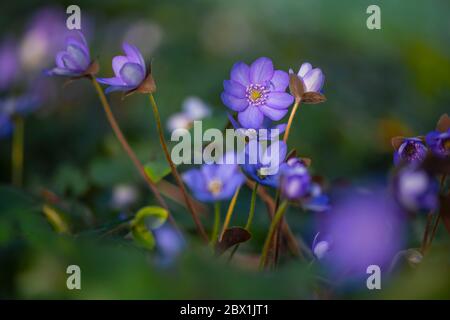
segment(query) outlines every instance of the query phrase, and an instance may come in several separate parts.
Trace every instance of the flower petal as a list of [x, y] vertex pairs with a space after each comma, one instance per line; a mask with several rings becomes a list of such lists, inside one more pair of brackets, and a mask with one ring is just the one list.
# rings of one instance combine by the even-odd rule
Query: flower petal
[[113, 77], [111, 78], [97, 78], [97, 81], [100, 83], [115, 86], [124, 86], [126, 85], [121, 78], [117, 77]]
[[311, 70], [312, 70], [312, 66], [311, 64], [306, 62], [302, 64], [299, 70], [298, 75], [299, 76], [302, 78]]
[[294, 101], [294, 97], [289, 94], [285, 92], [271, 92], [268, 94], [268, 98], [266, 102], [267, 106], [268, 106], [275, 109], [287, 109]]
[[242, 99], [223, 92], [221, 95], [222, 102], [229, 108], [234, 111], [242, 112], [248, 105], [248, 103], [247, 99]]
[[245, 98], [246, 92], [246, 87], [235, 81], [231, 80], [225, 80], [223, 83], [224, 88], [225, 92], [238, 98]]
[[108, 94], [112, 92], [119, 91], [128, 91], [134, 88], [131, 86], [126, 86], [122, 85], [120, 86], [109, 86], [105, 91], [106, 94]]
[[273, 92], [274, 91], [280, 91], [284, 92], [288, 86], [289, 84], [289, 74], [281, 70], [276, 70], [274, 73], [272, 78], [270, 82], [271, 82]]
[[129, 63], [131, 62], [124, 64], [121, 70], [120, 71], [120, 76], [121, 78], [127, 85], [132, 86], [137, 86], [144, 80], [145, 76], [144, 70], [142, 68], [139, 64], [135, 63]]
[[127, 56], [128, 57], [130, 62], [133, 62], [139, 64], [142, 68], [144, 72], [144, 74], [146, 73], [146, 69], [145, 62], [140, 52], [137, 47], [124, 42], [122, 47]]
[[263, 123], [264, 117], [263, 113], [255, 106], [248, 106], [246, 109], [238, 114], [238, 119], [240, 124], [245, 128], [250, 128], [257, 129], [261, 128]]
[[112, 61], [112, 65], [114, 73], [116, 77], [120, 77], [120, 71], [124, 65], [125, 63], [129, 62], [128, 58], [124, 56], [115, 56]]
[[88, 54], [87, 56], [85, 52], [79, 45], [71, 44], [67, 47], [67, 49], [66, 50], [73, 60], [79, 65], [82, 70], [84, 70], [88, 68], [90, 63], [90, 58]]
[[271, 80], [272, 77], [274, 73], [273, 65], [272, 61], [268, 58], [264, 57], [262, 57], [257, 59], [257, 60], [253, 62], [250, 68], [250, 79], [251, 83], [256, 84], [261, 84], [267, 81]]
[[250, 83], [250, 69], [248, 65], [242, 62], [239, 62], [233, 65], [230, 76], [231, 80], [235, 81], [239, 83], [244, 86], [248, 86]]
[[319, 92], [321, 89], [324, 83], [324, 76], [322, 72], [319, 68], [315, 68], [308, 72], [303, 79], [306, 88], [306, 92]]
[[266, 105], [263, 105], [259, 106], [260, 111], [267, 117], [272, 120], [275, 121], [281, 120], [288, 112], [288, 109], [275, 109], [270, 107]]
[[48, 70], [46, 70], [45, 73], [46, 74], [50, 76], [69, 76], [69, 77], [81, 75], [79, 74], [81, 73], [64, 68], [59, 68], [58, 67]]

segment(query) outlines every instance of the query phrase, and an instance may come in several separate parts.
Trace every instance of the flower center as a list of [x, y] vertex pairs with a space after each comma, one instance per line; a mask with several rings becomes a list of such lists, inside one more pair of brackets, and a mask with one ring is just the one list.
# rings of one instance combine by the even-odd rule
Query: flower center
[[246, 97], [249, 103], [249, 104], [257, 106], [265, 104], [269, 91], [265, 85], [256, 84], [252, 84], [247, 87], [246, 92]]
[[208, 185], [208, 189], [213, 195], [217, 195], [221, 192], [222, 188], [222, 183], [221, 181], [217, 179], [214, 179], [210, 181]]

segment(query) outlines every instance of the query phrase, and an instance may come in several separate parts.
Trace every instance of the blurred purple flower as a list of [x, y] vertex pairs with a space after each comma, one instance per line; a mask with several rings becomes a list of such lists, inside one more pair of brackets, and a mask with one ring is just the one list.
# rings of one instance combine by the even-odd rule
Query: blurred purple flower
[[361, 194], [353, 193], [337, 202], [329, 214], [324, 234], [332, 241], [331, 246], [325, 261], [334, 272], [351, 277], [365, 275], [368, 266], [377, 265], [382, 269], [387, 266], [396, 253], [402, 247], [402, 226], [401, 222], [402, 212], [395, 202], [390, 199], [388, 195], [381, 193]]
[[262, 57], [252, 63], [250, 67], [246, 64], [242, 62], [236, 63], [232, 68], [230, 75], [230, 80], [224, 80], [224, 91], [221, 95], [222, 102], [229, 108], [234, 111], [238, 112], [238, 119], [240, 124], [245, 128], [249, 128], [258, 129], [263, 127], [265, 117], [275, 121], [282, 119], [288, 111], [289, 106], [293, 103], [294, 99], [291, 95], [285, 92], [289, 84], [289, 77], [286, 72], [279, 70], [274, 70], [272, 60]]
[[450, 129], [447, 129], [447, 131], [441, 132], [437, 131], [433, 131], [427, 134], [426, 138], [426, 142], [432, 153], [440, 157], [449, 157], [450, 155]]
[[312, 251], [315, 257], [319, 260], [320, 260], [326, 257], [330, 250], [332, 245], [332, 240], [324, 236], [319, 232], [315, 235], [312, 245]]
[[[320, 68], [315, 68], [313, 69], [310, 63], [307, 62], [302, 64], [296, 76], [302, 81], [305, 92], [320, 92], [324, 84], [325, 77]], [[289, 71], [290, 74], [294, 74], [294, 72], [291, 68]]]
[[423, 161], [426, 155], [428, 150], [423, 141], [420, 138], [415, 137], [411, 138], [403, 138], [399, 146], [394, 152], [394, 164], [397, 165], [402, 162], [411, 163], [418, 163]]
[[0, 111], [0, 138], [5, 137], [10, 135], [13, 129], [13, 124], [9, 115], [5, 114]]
[[57, 53], [56, 58], [56, 67], [46, 72], [49, 75], [76, 77], [82, 76], [89, 72], [88, 70], [91, 65], [91, 61], [88, 44], [82, 32], [78, 31], [71, 36], [67, 37], [66, 42], [66, 49]]
[[134, 203], [135, 203], [138, 197], [138, 193], [135, 187], [131, 185], [121, 184], [119, 184], [113, 188], [113, 190], [111, 202], [112, 206], [117, 209], [123, 209], [121, 210], [128, 208]]
[[205, 164], [199, 169], [191, 169], [183, 174], [183, 179], [198, 200], [205, 202], [212, 202], [229, 199], [233, 196], [237, 188], [241, 186], [245, 179], [244, 175], [240, 172], [239, 167], [235, 164]]
[[282, 141], [277, 140], [273, 142], [264, 150], [263, 144], [256, 140], [251, 140], [247, 145], [245, 151], [245, 162], [242, 166], [243, 171], [249, 178], [262, 185], [273, 187], [275, 188], [279, 186], [279, 179], [280, 167], [283, 163], [285, 159], [287, 151], [287, 145]]
[[312, 180], [310, 175], [305, 165], [297, 158], [290, 158], [281, 166], [280, 179], [281, 190], [282, 196], [291, 201], [299, 200], [304, 197], [308, 195], [311, 189], [312, 184]]
[[193, 97], [187, 97], [183, 102], [182, 108], [182, 112], [173, 114], [167, 121], [167, 127], [169, 131], [173, 131], [180, 128], [185, 129], [189, 129], [191, 126], [193, 121], [201, 120], [211, 115], [211, 110], [200, 98], [191, 96]]
[[0, 45], [0, 90], [4, 90], [8, 89], [16, 78], [19, 72], [19, 62], [16, 45], [12, 40], [8, 38], [3, 41]]
[[109, 85], [105, 92], [108, 93], [115, 91], [129, 91], [138, 88], [145, 79], [147, 74], [145, 62], [139, 50], [134, 46], [127, 43], [123, 43], [122, 49], [127, 56], [115, 56], [112, 61], [112, 65], [115, 77], [109, 78], [97, 78], [98, 82]]
[[181, 254], [183, 250], [186, 245], [185, 241], [179, 232], [178, 232], [166, 222], [164, 225], [152, 231], [156, 240], [156, 247], [160, 256], [158, 261], [161, 265], [166, 266], [170, 264]]
[[407, 209], [411, 211], [434, 211], [437, 207], [439, 202], [438, 197], [438, 193], [439, 189], [437, 181], [426, 172], [413, 166], [407, 166], [400, 169], [394, 180], [394, 189], [398, 202]]

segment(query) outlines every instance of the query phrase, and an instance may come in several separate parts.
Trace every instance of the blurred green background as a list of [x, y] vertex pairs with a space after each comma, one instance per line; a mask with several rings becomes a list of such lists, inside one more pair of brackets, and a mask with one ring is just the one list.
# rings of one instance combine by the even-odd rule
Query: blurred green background
[[[204, 0], [132, 1], [76, 1], [82, 11], [82, 24], [90, 45], [92, 57], [97, 57], [101, 65], [100, 76], [112, 76], [111, 58], [121, 53], [121, 44], [125, 39], [141, 48], [152, 69], [158, 88], [156, 95], [163, 121], [180, 110], [183, 100], [189, 96], [198, 96], [214, 110], [211, 121], [221, 127], [226, 123], [226, 109], [220, 101], [223, 80], [228, 79], [231, 66], [239, 60], [249, 63], [261, 56], [269, 56], [279, 70], [297, 69], [305, 60], [321, 68], [326, 77], [324, 89], [327, 103], [303, 106], [296, 117], [289, 146], [313, 160], [312, 170], [331, 181], [344, 179], [357, 183], [365, 181], [386, 182], [392, 163], [391, 137], [397, 135], [421, 135], [433, 129], [439, 116], [450, 109], [450, 1], [423, 1], [242, 0], [210, 1]], [[120, 236], [99, 237], [104, 226], [118, 221], [120, 211], [110, 205], [114, 188], [124, 184], [134, 187], [138, 197], [125, 212], [129, 215], [154, 201], [113, 136], [91, 84], [87, 81], [77, 81], [65, 87], [62, 80], [38, 77], [42, 70], [53, 66], [53, 52], [22, 70], [14, 90], [0, 93], [3, 97], [21, 92], [26, 82], [47, 92], [45, 103], [38, 111], [26, 119], [25, 158], [25, 187], [22, 191], [9, 186], [11, 141], [7, 138], [0, 140], [0, 297], [31, 298], [315, 298], [315, 275], [303, 262], [290, 262], [272, 275], [263, 275], [213, 259], [207, 249], [198, 247], [194, 239], [189, 239], [189, 249], [171, 268], [158, 268], [149, 261], [148, 254]], [[337, 296], [355, 298], [450, 298], [450, 288], [445, 280], [450, 278], [448, 236], [440, 229], [436, 248], [413, 277], [406, 271], [390, 282], [390, 287], [378, 293], [362, 290], [338, 292]], [[111, 104], [125, 134], [143, 162], [160, 162], [162, 157], [150, 108], [146, 97], [137, 95], [121, 100], [120, 95], [110, 95]], [[57, 1], [17, 1], [1, 4], [0, 38], [11, 37], [34, 58], [39, 48], [22, 46], [33, 16], [44, 9], [62, 15], [61, 29], [54, 28], [55, 34], [64, 32], [65, 7], [75, 2]], [[74, 236], [56, 235], [41, 212], [43, 190], [56, 194], [64, 205], [64, 214]], [[268, 223], [264, 205], [258, 201], [254, 239], [243, 249], [257, 254], [265, 235]], [[294, 232], [303, 233], [308, 243], [313, 234], [314, 216], [299, 214], [293, 209], [288, 214]], [[79, 264], [82, 270], [83, 286], [82, 291], [70, 292], [65, 287], [65, 269], [68, 264]], [[381, 30], [368, 30], [366, 9], [371, 3], [381, 6]], [[243, 190], [232, 225], [241, 225], [245, 222], [250, 191]], [[182, 206], [170, 202], [175, 218], [188, 230], [193, 230], [193, 224]], [[424, 222], [420, 217], [411, 223], [411, 246], [418, 246]], [[212, 224], [210, 215], [204, 218], [206, 226]]]

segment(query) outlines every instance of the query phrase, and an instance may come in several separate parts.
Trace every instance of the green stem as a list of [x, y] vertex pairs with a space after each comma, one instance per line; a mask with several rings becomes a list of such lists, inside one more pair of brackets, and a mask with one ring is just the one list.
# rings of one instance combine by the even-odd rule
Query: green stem
[[20, 187], [22, 186], [23, 178], [23, 172], [24, 150], [24, 120], [21, 116], [14, 117], [14, 126], [12, 146], [12, 182], [14, 186]]
[[214, 223], [212, 231], [210, 243], [214, 247], [215, 243], [216, 245], [219, 230], [220, 222], [220, 202], [215, 202], [214, 207], [215, 216], [214, 217]]
[[229, 206], [227, 212], [225, 219], [220, 236], [219, 237], [219, 241], [222, 241], [223, 236], [229, 225], [234, 209], [240, 189], [240, 187], [238, 187], [233, 196]]
[[286, 210], [288, 205], [288, 203], [286, 200], [281, 203], [272, 220], [269, 230], [269, 232], [265, 241], [263, 249], [260, 260], [259, 267], [261, 269], [263, 269], [266, 263], [267, 258], [270, 247], [274, 233]]
[[[259, 184], [256, 182], [253, 189], [251, 199], [251, 201], [249, 213], [247, 221], [245, 228], [245, 230], [250, 231], [250, 229], [254, 216], [256, 200], [257, 193], [257, 189]], [[231, 261], [234, 255], [238, 249], [240, 245], [241, 244], [236, 244], [238, 245], [235, 245], [228, 259], [228, 262]]]
[[177, 183], [182, 193], [188, 209], [189, 210], [196, 225], [198, 231], [201, 236], [206, 243], [210, 242], [209, 241], [208, 236], [193, 206], [192, 201], [187, 192], [183, 182], [179, 174], [175, 165], [172, 160], [165, 140], [158, 108], [155, 100], [152, 94], [150, 92], [149, 97], [150, 103], [152, 107], [156, 122], [160, 143], [164, 153], [167, 161], [171, 169], [172, 175], [174, 176]]

